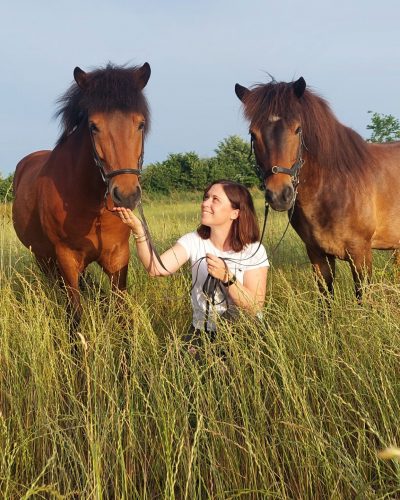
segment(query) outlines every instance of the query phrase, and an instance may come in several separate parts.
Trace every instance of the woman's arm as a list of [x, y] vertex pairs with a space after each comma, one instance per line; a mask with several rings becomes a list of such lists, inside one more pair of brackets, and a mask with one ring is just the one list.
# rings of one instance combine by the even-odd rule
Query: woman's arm
[[130, 227], [136, 244], [137, 255], [150, 276], [167, 276], [172, 274], [180, 268], [189, 258], [183, 246], [177, 243], [159, 257], [165, 267], [165, 270], [158, 261], [152, 249], [149, 247], [149, 243], [141, 220], [135, 216], [131, 210], [121, 207], [117, 207], [113, 210], [120, 217], [122, 221]]
[[207, 254], [207, 258], [208, 272], [213, 276], [223, 282], [234, 282], [226, 287], [228, 293], [235, 305], [246, 310], [254, 315], [263, 307], [266, 294], [266, 287], [268, 267], [262, 267], [255, 269], [251, 269], [244, 272], [243, 284], [235, 280], [233, 273], [227, 270], [223, 261], [219, 258], [211, 254]]
[[261, 267], [259, 268], [245, 271], [244, 276], [243, 285], [236, 281], [234, 284], [228, 287], [228, 292], [235, 304], [255, 314], [261, 310], [264, 305], [266, 293], [266, 288], [268, 267]]

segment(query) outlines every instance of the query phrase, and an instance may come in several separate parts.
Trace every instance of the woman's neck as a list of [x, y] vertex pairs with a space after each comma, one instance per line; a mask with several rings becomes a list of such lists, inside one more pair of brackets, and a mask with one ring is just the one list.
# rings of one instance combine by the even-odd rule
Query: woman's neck
[[228, 237], [229, 235], [229, 231], [227, 232], [225, 228], [211, 228], [210, 235], [210, 240], [214, 246], [215, 247], [219, 250], [224, 251], [228, 251], [232, 250], [231, 246], [230, 246]]

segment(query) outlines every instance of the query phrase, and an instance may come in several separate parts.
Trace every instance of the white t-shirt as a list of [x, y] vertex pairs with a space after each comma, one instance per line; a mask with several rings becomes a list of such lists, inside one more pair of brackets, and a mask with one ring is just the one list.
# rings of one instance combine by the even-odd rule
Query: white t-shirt
[[[208, 252], [216, 256], [231, 259], [226, 261], [229, 271], [235, 275], [239, 283], [243, 284], [244, 273], [245, 271], [263, 267], [269, 267], [266, 251], [263, 245], [257, 242], [249, 244], [241, 252], [227, 251], [223, 251], [216, 248], [209, 239], [205, 240], [200, 237], [196, 231], [185, 235], [180, 238], [177, 243], [183, 246], [189, 257], [192, 267], [192, 286], [191, 299], [193, 311], [193, 326], [197, 329], [205, 329], [205, 324], [207, 299], [202, 289], [208, 275], [207, 266], [205, 257]], [[216, 314], [221, 315], [228, 309], [234, 309], [236, 307], [228, 295], [228, 305], [223, 295], [218, 289], [215, 299], [215, 305], [209, 307], [209, 317], [207, 323], [207, 331], [214, 331], [216, 330], [215, 320]]]

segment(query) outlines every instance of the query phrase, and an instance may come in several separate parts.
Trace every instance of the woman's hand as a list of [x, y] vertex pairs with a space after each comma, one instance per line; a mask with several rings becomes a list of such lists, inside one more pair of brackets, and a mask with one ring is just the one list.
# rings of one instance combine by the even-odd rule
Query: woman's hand
[[222, 259], [212, 254], [208, 253], [206, 255], [207, 269], [209, 274], [215, 278], [221, 280], [219, 281], [225, 282], [229, 280], [229, 273], [227, 267]]
[[120, 207], [113, 207], [113, 211], [121, 220], [123, 222], [131, 228], [134, 235], [138, 237], [144, 234], [144, 231], [141, 220], [128, 208]]

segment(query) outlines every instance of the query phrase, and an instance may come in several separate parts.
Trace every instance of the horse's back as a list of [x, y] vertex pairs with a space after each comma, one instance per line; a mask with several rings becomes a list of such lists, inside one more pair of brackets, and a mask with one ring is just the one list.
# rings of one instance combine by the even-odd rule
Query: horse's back
[[13, 213], [13, 224], [18, 237], [25, 246], [31, 247], [35, 254], [48, 254], [48, 240], [44, 237], [38, 209], [39, 189], [39, 180], [42, 169], [52, 152], [47, 150], [43, 150], [32, 153], [21, 160], [18, 164], [14, 175], [13, 188], [14, 192]]
[[21, 182], [22, 182], [32, 187], [32, 183], [34, 183], [38, 176], [43, 166], [51, 154], [51, 150], [43, 150], [34, 152], [26, 156], [17, 164], [14, 176], [13, 187], [14, 191], [14, 195], [16, 196], [20, 193], [19, 186]]

